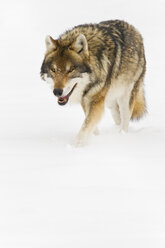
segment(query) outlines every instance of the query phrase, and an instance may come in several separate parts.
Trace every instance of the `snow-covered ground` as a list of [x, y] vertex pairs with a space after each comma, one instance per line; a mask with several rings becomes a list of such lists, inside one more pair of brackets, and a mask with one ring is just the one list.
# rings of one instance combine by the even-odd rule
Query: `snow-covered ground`
[[[13, 1], [5, 0], [0, 3], [0, 119], [0, 248], [7, 248], [133, 248], [165, 248], [165, 113], [164, 109], [165, 103], [164, 93], [165, 87], [164, 79], [165, 31], [164, 1], [138, 0], [85, 1], [17, 0]], [[149, 113], [142, 121], [131, 123], [129, 133], [124, 135], [119, 133], [113, 123], [110, 113], [107, 109], [100, 125], [100, 135], [91, 137], [89, 144], [85, 147], [75, 149], [71, 145], [82, 123], [84, 117], [80, 106], [71, 106], [62, 107], [58, 106], [55, 98], [45, 82], [41, 81], [39, 74], [45, 48], [44, 41], [46, 34], [56, 37], [68, 28], [78, 24], [119, 18], [126, 20], [138, 28], [144, 37], [147, 61], [146, 92]]]

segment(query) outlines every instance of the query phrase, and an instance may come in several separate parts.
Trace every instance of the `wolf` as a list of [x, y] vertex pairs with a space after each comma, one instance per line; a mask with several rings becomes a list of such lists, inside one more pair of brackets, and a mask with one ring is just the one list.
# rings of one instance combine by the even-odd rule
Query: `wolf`
[[46, 53], [41, 68], [41, 78], [49, 83], [52, 87], [53, 92], [57, 99], [58, 104], [62, 106], [68, 103], [76, 102], [81, 104], [85, 114], [85, 120], [77, 136], [77, 145], [83, 144], [87, 141], [88, 137], [92, 132], [97, 133], [97, 126], [102, 117], [106, 105], [111, 111], [115, 124], [120, 126], [120, 130], [127, 132], [130, 120], [139, 119], [146, 113], [146, 104], [144, 90], [144, 78], [146, 70], [146, 62], [142, 37], [138, 31], [131, 25], [124, 21], [115, 20], [101, 22], [97, 24], [90, 24], [78, 25], [62, 34], [58, 39], [54, 39], [50, 36], [46, 36]]

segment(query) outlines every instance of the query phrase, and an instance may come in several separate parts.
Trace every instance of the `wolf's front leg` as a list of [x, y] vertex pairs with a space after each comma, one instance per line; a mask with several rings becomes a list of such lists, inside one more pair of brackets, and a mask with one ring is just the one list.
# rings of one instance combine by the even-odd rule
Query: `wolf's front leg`
[[[86, 103], [85, 105], [85, 102], [82, 102], [81, 105], [84, 112], [85, 113], [85, 117], [87, 117], [89, 110], [90, 105]], [[93, 134], [97, 136], [98, 134], [99, 136], [99, 130], [97, 126], [96, 126], [94, 130], [93, 129]]]
[[87, 140], [90, 134], [96, 129], [97, 125], [101, 118], [104, 110], [104, 98], [101, 98], [101, 99], [90, 102], [88, 106], [89, 108], [86, 118], [83, 124], [81, 129], [78, 134], [76, 142], [76, 145], [79, 146], [83, 145]]

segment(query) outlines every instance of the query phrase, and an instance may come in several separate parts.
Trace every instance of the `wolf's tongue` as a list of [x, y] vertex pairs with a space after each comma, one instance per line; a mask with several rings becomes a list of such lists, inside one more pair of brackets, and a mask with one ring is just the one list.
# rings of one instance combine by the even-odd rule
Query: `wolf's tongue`
[[66, 96], [64, 97], [59, 97], [58, 100], [60, 101], [64, 101], [68, 99], [68, 97]]
[[58, 103], [62, 105], [66, 104], [68, 100], [68, 96], [64, 96], [66, 97], [59, 97], [58, 99]]
[[77, 82], [72, 89], [67, 95], [63, 97], [59, 97], [58, 99], [58, 103], [61, 105], [64, 105], [68, 102], [69, 98], [77, 84]]

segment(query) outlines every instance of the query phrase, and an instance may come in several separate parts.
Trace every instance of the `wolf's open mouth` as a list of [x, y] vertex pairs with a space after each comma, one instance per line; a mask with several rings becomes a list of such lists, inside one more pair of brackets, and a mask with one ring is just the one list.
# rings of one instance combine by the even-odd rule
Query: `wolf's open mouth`
[[77, 84], [78, 83], [76, 83], [71, 90], [67, 95], [63, 97], [59, 97], [58, 100], [58, 104], [61, 105], [65, 105], [68, 101], [70, 96], [74, 90]]

